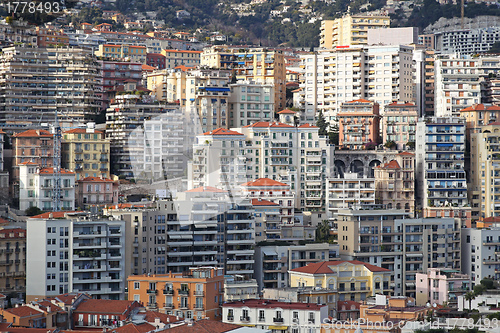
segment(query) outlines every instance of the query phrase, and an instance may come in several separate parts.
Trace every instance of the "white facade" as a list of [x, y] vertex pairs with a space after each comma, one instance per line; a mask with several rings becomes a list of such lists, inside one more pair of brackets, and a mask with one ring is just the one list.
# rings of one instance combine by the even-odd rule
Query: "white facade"
[[362, 205], [375, 204], [375, 179], [366, 177], [360, 179], [357, 173], [346, 173], [343, 178], [329, 178], [326, 183], [326, 199], [328, 210], [328, 218], [335, 218], [339, 209], [344, 209]]
[[494, 227], [495, 228], [475, 229], [468, 228], [462, 230], [461, 245], [462, 251], [461, 264], [463, 273], [471, 276], [472, 285], [478, 285], [482, 279], [487, 278], [498, 280], [500, 279], [500, 228]]
[[[53, 168], [39, 168], [39, 166], [31, 162], [25, 162], [19, 166], [20, 177], [19, 180], [19, 209], [23, 211], [31, 207], [37, 207], [44, 211], [52, 211], [53, 195], [52, 197], [54, 182]], [[61, 209], [69, 211], [75, 209], [75, 173], [61, 168], [60, 178], [61, 176]]]
[[59, 218], [65, 216], [61, 214], [51, 218], [30, 218], [27, 222], [27, 282], [27, 295], [40, 299], [69, 292], [86, 292], [95, 297], [106, 299], [122, 299], [125, 295], [126, 280], [125, 271], [125, 222], [118, 220], [88, 220], [69, 217]]
[[500, 41], [500, 27], [487, 27], [489, 28], [471, 29], [439, 32], [434, 34], [435, 36], [435, 50], [440, 52], [442, 54], [450, 54], [473, 55], [480, 53], [484, 53], [489, 51], [495, 42]]
[[235, 127], [244, 126], [259, 121], [272, 121], [274, 118], [274, 112], [280, 110], [274, 110], [274, 85], [269, 83], [255, 83], [252, 81], [241, 81], [230, 85], [231, 93], [229, 100], [229, 127]]

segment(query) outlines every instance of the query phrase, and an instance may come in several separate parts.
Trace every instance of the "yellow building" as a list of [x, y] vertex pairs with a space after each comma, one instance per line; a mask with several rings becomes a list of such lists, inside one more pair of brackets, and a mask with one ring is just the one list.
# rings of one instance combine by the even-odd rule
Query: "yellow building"
[[289, 271], [289, 279], [291, 287], [310, 287], [327, 289], [332, 290], [336, 301], [342, 301], [346, 300], [357, 301], [361, 301], [376, 294], [391, 294], [390, 284], [392, 272], [388, 269], [383, 268], [359, 261], [326, 261], [317, 263], [313, 263], [306, 266], [293, 269]]
[[110, 178], [110, 142], [105, 137], [104, 133], [89, 127], [87, 128], [78, 128], [67, 131], [63, 133], [63, 138], [61, 147], [62, 167], [74, 171], [76, 175], [76, 181], [88, 177], [95, 177]]
[[274, 85], [275, 91], [275, 101], [274, 110], [283, 110], [286, 106], [286, 76], [285, 59], [282, 51], [261, 49], [235, 49], [219, 46], [212, 46], [214, 47], [204, 49], [201, 55], [201, 60], [200, 64], [211, 68], [230, 69], [234, 70], [238, 80], [247, 80], [259, 83], [270, 83]]
[[165, 68], [168, 69], [174, 68], [182, 65], [190, 67], [196, 66], [200, 64], [200, 57], [201, 51], [185, 50], [165, 49], [161, 51], [161, 54], [165, 56]]
[[130, 45], [101, 44], [95, 52], [96, 56], [119, 59], [117, 58], [130, 58], [131, 61], [146, 64], [147, 49], [146, 46]]
[[346, 15], [341, 18], [333, 20], [325, 20], [321, 22], [320, 35], [320, 47], [330, 49], [337, 46], [352, 45], [367, 45], [368, 29], [387, 28], [390, 26], [390, 18], [386, 16], [350, 15]]

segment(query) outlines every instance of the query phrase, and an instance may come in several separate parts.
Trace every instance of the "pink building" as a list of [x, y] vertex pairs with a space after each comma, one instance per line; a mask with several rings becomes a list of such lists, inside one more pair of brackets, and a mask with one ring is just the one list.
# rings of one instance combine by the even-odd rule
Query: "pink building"
[[429, 302], [431, 304], [442, 304], [446, 302], [448, 305], [457, 303], [458, 299], [458, 296], [462, 295], [469, 291], [471, 286], [471, 281], [469, 276], [465, 274], [461, 274], [458, 270], [442, 268], [429, 268], [427, 273], [416, 273], [416, 305], [424, 305]]
[[379, 109], [379, 104], [377, 103], [362, 99], [352, 101], [343, 103], [337, 116], [339, 121], [339, 146], [353, 150], [361, 150], [365, 148], [365, 144], [369, 143], [380, 144], [379, 129], [380, 120]]
[[76, 194], [77, 206], [83, 209], [89, 209], [89, 207], [101, 207], [108, 205], [114, 205], [118, 204], [118, 183], [110, 179], [97, 177], [87, 177], [77, 181], [77, 187]]

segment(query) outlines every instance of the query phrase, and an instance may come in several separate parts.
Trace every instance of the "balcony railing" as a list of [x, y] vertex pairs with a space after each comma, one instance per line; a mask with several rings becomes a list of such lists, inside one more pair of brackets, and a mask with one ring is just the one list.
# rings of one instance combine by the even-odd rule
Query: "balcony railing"
[[240, 321], [244, 322], [248, 322], [250, 321], [250, 317], [242, 316], [240, 317]]
[[185, 290], [178, 289], [179, 296], [180, 295], [189, 295], [189, 289]]
[[284, 319], [280, 317], [281, 318], [273, 318], [273, 322], [278, 323], [283, 323]]
[[172, 289], [165, 289], [164, 291], [163, 289], [163, 294], [166, 295], [172, 295], [174, 294], [174, 290]]
[[157, 294], [157, 290], [149, 289], [147, 291], [148, 294]]

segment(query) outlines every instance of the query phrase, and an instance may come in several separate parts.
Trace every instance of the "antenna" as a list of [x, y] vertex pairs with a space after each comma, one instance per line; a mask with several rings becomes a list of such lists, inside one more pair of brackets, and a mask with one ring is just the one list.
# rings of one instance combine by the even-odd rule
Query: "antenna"
[[58, 119], [58, 111], [56, 107], [55, 116], [55, 123], [53, 129], [54, 140], [54, 144], [53, 169], [53, 184], [52, 211], [60, 211], [61, 187], [61, 130]]

